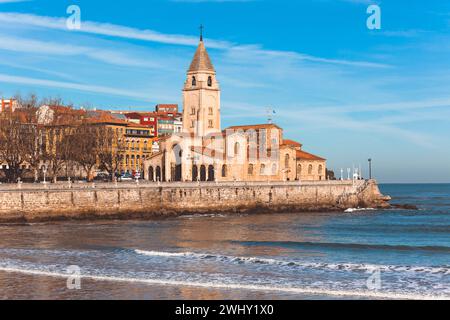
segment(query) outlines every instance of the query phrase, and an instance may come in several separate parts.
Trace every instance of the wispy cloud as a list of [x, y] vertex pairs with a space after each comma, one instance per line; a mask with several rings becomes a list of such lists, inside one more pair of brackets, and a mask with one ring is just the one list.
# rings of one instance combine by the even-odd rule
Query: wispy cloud
[[[145, 93], [141, 93], [136, 90], [125, 90], [120, 88], [116, 88], [103, 86], [82, 84], [70, 82], [56, 81], [36, 78], [15, 76], [6, 74], [0, 74], [0, 82], [20, 84], [23, 85], [30, 85], [40, 87], [44, 87], [59, 88], [93, 93], [100, 94], [104, 94], [123, 97], [133, 98], [138, 100], [149, 101], [149, 94]], [[166, 101], [170, 97], [164, 97], [156, 94], [152, 96]]]
[[136, 58], [135, 56], [128, 56], [120, 52], [100, 48], [67, 44], [59, 42], [42, 41], [31, 39], [8, 36], [4, 36], [0, 34], [0, 50], [31, 53], [50, 55], [71, 56], [85, 56], [95, 60], [101, 61], [110, 64], [134, 67], [141, 67], [156, 68], [160, 66], [150, 61]]
[[32, 0], [0, 0], [0, 4], [10, 3], [14, 3], [25, 2], [34, 1]]
[[[77, 32], [123, 38], [137, 40], [155, 42], [176, 45], [198, 46], [198, 38], [185, 35], [164, 34], [151, 30], [142, 30], [113, 24], [83, 21], [81, 30], [77, 31], [69, 31], [66, 27], [66, 18], [47, 17], [27, 14], [15, 13], [0, 13], [0, 22], [11, 24], [18, 23], [23, 26], [23, 25], [67, 31], [68, 32]], [[240, 45], [225, 41], [208, 39], [208, 47], [213, 49], [232, 50], [250, 50], [259, 54], [296, 57], [298, 59], [319, 63], [334, 64], [358, 67], [373, 68], [385, 68], [390, 66], [385, 64], [373, 62], [338, 59], [333, 59], [318, 57], [303, 53], [271, 50], [262, 49], [259, 45]]]

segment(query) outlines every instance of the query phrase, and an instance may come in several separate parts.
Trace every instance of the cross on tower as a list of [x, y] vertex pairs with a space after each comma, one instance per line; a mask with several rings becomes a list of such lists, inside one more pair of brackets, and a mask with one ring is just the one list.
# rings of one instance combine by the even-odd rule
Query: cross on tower
[[203, 35], [204, 27], [202, 23], [200, 26], [200, 41], [203, 41]]

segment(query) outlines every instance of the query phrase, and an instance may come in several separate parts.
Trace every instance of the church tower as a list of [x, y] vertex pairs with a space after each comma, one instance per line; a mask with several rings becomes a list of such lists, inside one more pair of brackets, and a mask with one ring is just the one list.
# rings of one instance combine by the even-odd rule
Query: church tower
[[216, 73], [210, 58], [206, 50], [203, 40], [203, 35], [201, 34], [199, 44], [187, 74], [187, 78], [183, 90], [183, 122], [184, 132], [192, 133], [198, 137], [202, 137], [211, 133], [221, 132], [220, 107], [220, 89], [219, 84], [216, 78]]

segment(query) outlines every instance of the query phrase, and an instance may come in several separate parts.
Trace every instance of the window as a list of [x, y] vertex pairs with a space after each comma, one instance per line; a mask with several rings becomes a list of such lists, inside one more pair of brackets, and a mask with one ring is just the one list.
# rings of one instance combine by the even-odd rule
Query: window
[[261, 164], [260, 171], [260, 175], [264, 175], [265, 173], [266, 166], [263, 164]]
[[196, 111], [195, 107], [191, 107], [191, 115], [196, 115]]
[[285, 157], [285, 167], [287, 170], [290, 166], [290, 158], [289, 154], [286, 154]]
[[227, 177], [227, 167], [228, 166], [224, 165], [222, 167], [222, 177], [225, 178]]
[[323, 171], [323, 166], [321, 165], [319, 165], [318, 172], [319, 175], [321, 175]]
[[192, 86], [196, 86], [197, 84], [196, 78], [194, 76], [192, 79]]
[[277, 174], [277, 166], [278, 165], [274, 164], [272, 166], [272, 174], [275, 175]]
[[240, 149], [240, 144], [237, 142], [236, 141], [234, 148], [234, 152], [235, 156], [238, 156], [240, 152], [239, 153]]
[[313, 166], [311, 163], [308, 168], [308, 174], [311, 175], [313, 171]]
[[208, 109], [209, 111], [208, 113], [211, 117], [214, 113], [213, 112], [213, 108], [212, 107], [208, 107], [210, 108]]
[[302, 172], [302, 166], [300, 163], [297, 167], [298, 174], [300, 175]]
[[191, 122], [191, 128], [194, 128], [195, 126], [195, 122], [193, 119]]
[[253, 164], [249, 164], [248, 169], [248, 175], [252, 176], [254, 173], [254, 166]]
[[208, 78], [208, 82], [207, 83], [209, 87], [212, 87], [212, 78], [210, 75]]
[[209, 128], [213, 128], [213, 121], [212, 120], [208, 120], [208, 126]]

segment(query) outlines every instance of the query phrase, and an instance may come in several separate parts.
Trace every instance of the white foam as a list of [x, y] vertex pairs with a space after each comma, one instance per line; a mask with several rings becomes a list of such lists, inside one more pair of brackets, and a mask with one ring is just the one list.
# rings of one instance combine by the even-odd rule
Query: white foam
[[[205, 282], [194, 282], [173, 280], [157, 279], [133, 278], [93, 275], [82, 275], [81, 278], [96, 281], [132, 283], [138, 283], [150, 285], [173, 286], [178, 286], [202, 288], [212, 289], [235, 290], [260, 291], [267, 292], [279, 292], [291, 294], [314, 295], [345, 297], [363, 297], [377, 299], [421, 300], [450, 300], [450, 296], [438, 295], [416, 294], [412, 294], [400, 292], [362, 291], [333, 290], [316, 288], [282, 287], [262, 285], [227, 283]], [[67, 278], [72, 275], [56, 272], [4, 267], [0, 267], [0, 271], [11, 273], [17, 273], [35, 276], [43, 276], [57, 278]]]
[[364, 264], [340, 263], [303, 263], [295, 261], [286, 261], [266, 258], [254, 257], [243, 257], [220, 255], [205, 253], [198, 253], [190, 252], [178, 253], [140, 250], [134, 250], [137, 254], [154, 257], [165, 257], [169, 258], [174, 257], [184, 257], [198, 259], [214, 259], [218, 261], [229, 261], [235, 263], [244, 263], [261, 264], [276, 265], [288, 267], [292, 267], [318, 269], [324, 269], [344, 271], [361, 271], [365, 272], [378, 270], [384, 272], [409, 272], [418, 273], [441, 274], [450, 274], [450, 268], [446, 266], [438, 267], [403, 266]]
[[345, 209], [345, 213], [364, 212], [362, 211], [373, 211], [377, 209], [373, 208], [350, 208], [346, 210]]

